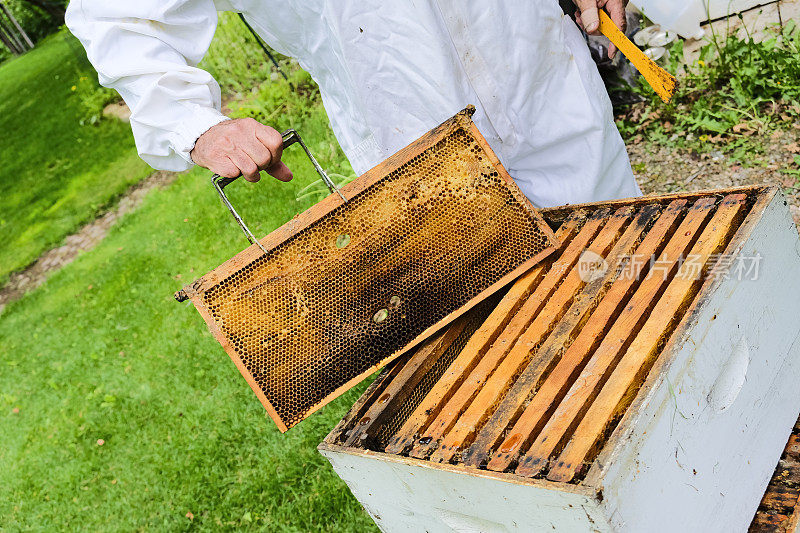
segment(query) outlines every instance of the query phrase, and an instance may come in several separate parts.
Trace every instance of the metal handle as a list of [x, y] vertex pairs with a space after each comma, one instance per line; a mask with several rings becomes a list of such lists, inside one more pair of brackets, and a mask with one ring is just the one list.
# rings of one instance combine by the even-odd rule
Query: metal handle
[[[346, 204], [347, 199], [336, 186], [309, 150], [296, 130], [290, 129], [282, 133], [283, 147], [284, 149], [298, 142], [303, 149], [322, 180], [332, 193], [338, 194]], [[256, 244], [266, 255], [268, 252], [255, 237], [243, 220], [232, 205], [224, 192], [224, 188], [239, 177], [228, 178], [215, 174], [212, 177], [212, 183], [217, 191], [222, 201], [231, 213], [243, 231], [248, 240], [252, 244]]]

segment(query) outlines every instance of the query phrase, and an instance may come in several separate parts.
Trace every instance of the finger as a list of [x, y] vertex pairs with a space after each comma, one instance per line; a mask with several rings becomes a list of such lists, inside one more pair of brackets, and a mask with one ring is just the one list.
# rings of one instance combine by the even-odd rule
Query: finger
[[255, 136], [260, 142], [271, 154], [272, 158], [269, 166], [279, 161], [282, 157], [283, 141], [281, 134], [275, 129], [262, 124], [258, 124], [255, 129]]
[[292, 180], [293, 174], [291, 170], [283, 162], [279, 161], [266, 170], [268, 174], [279, 180], [283, 182], [288, 182]]
[[625, 9], [625, 2], [622, 0], [608, 0], [605, 6], [605, 9], [614, 23], [618, 26], [621, 31], [625, 33], [627, 25], [627, 21]]
[[239, 147], [257, 166], [260, 170], [264, 170], [273, 164], [274, 158], [272, 152], [254, 135], [250, 138], [246, 137], [239, 143]]
[[596, 33], [599, 27], [599, 18], [597, 6], [597, 0], [576, 0], [575, 2], [580, 11], [580, 18], [583, 24], [584, 30], [588, 33]]
[[241, 176], [241, 172], [239, 168], [228, 158], [223, 161], [217, 162], [209, 167], [206, 167], [213, 172], [223, 177], [231, 178], [235, 178]]
[[260, 180], [259, 169], [255, 162], [241, 149], [235, 149], [228, 157], [239, 169], [242, 175], [247, 181], [255, 183]]
[[608, 52], [608, 57], [613, 60], [616, 55], [617, 51], [617, 47], [612, 43], [609, 45]]

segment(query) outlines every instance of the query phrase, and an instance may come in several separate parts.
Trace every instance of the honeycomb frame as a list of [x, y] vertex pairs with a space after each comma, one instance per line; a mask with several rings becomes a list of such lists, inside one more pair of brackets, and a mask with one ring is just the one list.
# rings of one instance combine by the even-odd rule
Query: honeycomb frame
[[534, 266], [557, 248], [552, 230], [510, 177], [470, 118], [475, 109], [470, 106], [341, 189], [347, 203], [334, 193], [259, 241], [269, 252], [268, 256], [254, 244], [181, 290], [191, 300], [282, 433], [433, 334]]

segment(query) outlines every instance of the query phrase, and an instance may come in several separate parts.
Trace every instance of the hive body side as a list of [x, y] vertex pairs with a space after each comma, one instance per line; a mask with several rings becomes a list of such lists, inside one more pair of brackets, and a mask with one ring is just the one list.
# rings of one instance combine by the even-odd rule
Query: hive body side
[[584, 483], [601, 489], [605, 497], [601, 504], [615, 531], [746, 531], [800, 410], [800, 279], [800, 240], [782, 195], [773, 190], [763, 194], [727, 250], [747, 259], [760, 257], [757, 278], [718, 275], [706, 281], [695, 303], [651, 371], [640, 395], [629, 409], [592, 468]]
[[559, 487], [552, 483], [535, 480], [516, 481], [474, 470], [446, 465], [434, 465], [418, 460], [369, 452], [323, 443], [319, 449], [382, 531], [387, 533], [426, 532], [433, 533], [466, 532], [498, 533], [505, 532], [557, 531], [566, 533], [607, 532], [611, 531], [601, 512], [599, 500], [593, 491], [584, 487], [568, 486]]

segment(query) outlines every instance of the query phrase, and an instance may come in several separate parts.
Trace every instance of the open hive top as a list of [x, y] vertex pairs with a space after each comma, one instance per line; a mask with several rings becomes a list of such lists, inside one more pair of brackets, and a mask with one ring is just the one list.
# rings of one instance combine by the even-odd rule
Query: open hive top
[[612, 444], [614, 432], [636, 398], [654, 377], [672, 338], [686, 320], [705, 283], [740, 267], [729, 245], [755, 203], [768, 203], [775, 190], [751, 188], [578, 206], [543, 211], [561, 243], [560, 251], [515, 282], [506, 293], [484, 303], [383, 372], [323, 444], [404, 457], [410, 460], [446, 464], [562, 483], [580, 483]]
[[333, 194], [260, 241], [268, 253], [253, 245], [184, 289], [280, 429], [285, 431], [386, 363], [418, 344], [441, 326], [450, 323], [554, 251], [553, 232], [515, 185], [470, 119], [474, 107], [466, 109], [340, 190], [348, 202]]

